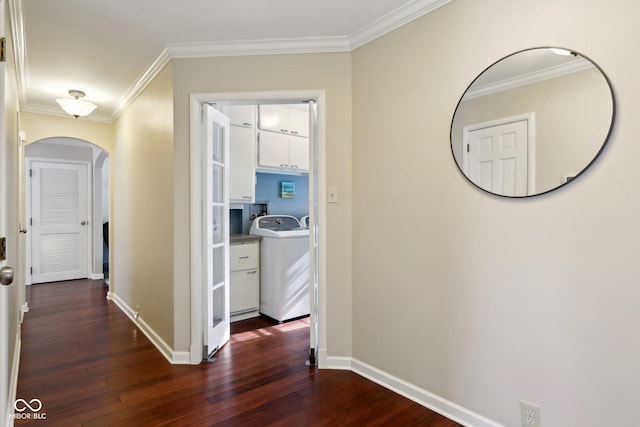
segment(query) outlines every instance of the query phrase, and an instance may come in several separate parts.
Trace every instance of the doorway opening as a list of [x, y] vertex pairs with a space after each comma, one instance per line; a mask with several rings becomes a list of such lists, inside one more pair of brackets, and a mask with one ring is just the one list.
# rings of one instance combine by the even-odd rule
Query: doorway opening
[[27, 220], [26, 259], [26, 285], [80, 279], [104, 280], [108, 282], [109, 261], [108, 242], [109, 207], [109, 154], [102, 149], [86, 141], [74, 138], [56, 137], [39, 140], [25, 147], [25, 194]]
[[[318, 202], [318, 195], [324, 191], [325, 185], [324, 150], [324, 91], [295, 91], [286, 92], [216, 93], [191, 95], [191, 165], [192, 259], [192, 278], [191, 295], [192, 329], [191, 363], [198, 364], [203, 360], [207, 315], [206, 308], [202, 302], [206, 298], [204, 273], [208, 260], [203, 255], [202, 237], [208, 226], [203, 215], [202, 196], [208, 191], [204, 173], [206, 168], [200, 161], [207, 136], [203, 131], [203, 116], [202, 111], [205, 105], [212, 105], [224, 112], [226, 106], [291, 105], [309, 103], [313, 128], [309, 139], [306, 160], [308, 164], [308, 193], [305, 212], [309, 217], [309, 275], [310, 313], [306, 320], [309, 330], [309, 363], [323, 367], [324, 362], [321, 358], [317, 358], [325, 344], [325, 328], [326, 320], [321, 302], [324, 301], [324, 258], [321, 253], [324, 247], [325, 206]], [[248, 211], [260, 214], [267, 214], [270, 204], [268, 200], [263, 200], [258, 192], [249, 205], [267, 206], [265, 212], [253, 206]], [[255, 328], [272, 325], [273, 321], [253, 317], [252, 321], [257, 322]], [[273, 183], [274, 175], [277, 171], [273, 169], [264, 181]], [[286, 182], [287, 196], [291, 190], [291, 179]], [[235, 330], [242, 331], [247, 329], [237, 324]], [[227, 207], [238, 209], [240, 204]], [[292, 176], [303, 176], [307, 173], [300, 173]]]

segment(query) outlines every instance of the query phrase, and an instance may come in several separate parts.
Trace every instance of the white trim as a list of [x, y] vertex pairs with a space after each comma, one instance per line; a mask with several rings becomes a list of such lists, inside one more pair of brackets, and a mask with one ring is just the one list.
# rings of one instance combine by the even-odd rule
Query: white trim
[[[193, 43], [168, 43], [166, 47], [152, 63], [136, 80], [118, 101], [109, 118], [95, 114], [82, 118], [85, 120], [108, 123], [113, 123], [140, 94], [172, 58], [182, 58], [212, 57], [229, 56], [288, 54], [350, 52], [396, 29], [449, 3], [454, 0], [413, 0], [371, 23], [348, 35], [325, 37], [232, 41]], [[21, 111], [65, 117], [70, 117], [54, 106], [29, 105], [27, 101], [28, 81], [22, 0], [8, 0], [11, 7], [10, 19], [14, 38], [14, 52], [16, 59], [16, 71], [18, 82]]]
[[104, 274], [102, 273], [98, 274], [92, 273], [89, 278], [91, 279], [89, 280], [104, 280]]
[[157, 58], [153, 62], [148, 69], [143, 72], [134, 83], [122, 96], [117, 103], [115, 108], [111, 116], [111, 122], [115, 122], [119, 117], [155, 78], [166, 65], [170, 62], [171, 58], [167, 49], [165, 48]]
[[326, 369], [343, 370], [353, 370], [352, 363], [352, 357], [346, 357], [328, 356], [327, 359], [327, 364]]
[[558, 65], [544, 69], [476, 87], [467, 91], [462, 98], [463, 101], [500, 92], [535, 83], [594, 68], [594, 64], [583, 58], [581, 58], [569, 63]]
[[190, 264], [191, 314], [191, 364], [199, 364], [202, 359], [203, 331], [202, 288], [202, 258], [201, 238], [203, 234], [202, 225], [202, 209], [201, 202], [203, 169], [201, 160], [202, 136], [202, 119], [200, 111], [202, 103], [225, 102], [237, 102], [266, 103], [315, 99], [318, 107], [318, 119], [317, 123], [318, 135], [317, 141], [318, 147], [318, 194], [313, 195], [310, 188], [310, 197], [316, 197], [318, 202], [318, 221], [319, 233], [318, 240], [319, 262], [318, 268], [319, 283], [318, 341], [320, 349], [326, 349], [327, 336], [326, 329], [326, 200], [319, 195], [326, 194], [326, 135], [325, 128], [326, 118], [325, 105], [326, 101], [324, 89], [296, 91], [245, 92], [215, 93], [198, 93], [190, 95], [190, 222], [191, 260]]
[[8, 0], [9, 12], [9, 20], [13, 42], [13, 51], [15, 59], [15, 65], [16, 77], [18, 86], [19, 100], [20, 107], [23, 112], [27, 102], [28, 82], [29, 82], [26, 61], [27, 54], [26, 47], [26, 38], [22, 0]]
[[354, 50], [378, 38], [407, 24], [412, 21], [432, 12], [441, 7], [449, 3], [454, 0], [414, 0], [402, 6], [373, 22], [350, 34], [349, 38], [352, 50]]
[[10, 376], [7, 407], [8, 408], [6, 426], [14, 426], [14, 420], [11, 416], [13, 412], [13, 405], [16, 399], [18, 382], [21, 348], [21, 328], [18, 328], [15, 339], [12, 369]]
[[351, 48], [348, 37], [321, 37], [315, 38], [270, 39], [260, 40], [251, 40], [216, 42], [188, 43], [167, 43], [167, 49], [171, 58], [190, 58], [213, 57], [259, 55], [317, 53], [349, 52]]
[[170, 364], [189, 364], [189, 354], [186, 352], [177, 352], [173, 350], [171, 346], [164, 341], [140, 316], [136, 317], [134, 310], [126, 304], [127, 303], [116, 294], [109, 292], [107, 299], [111, 299], [131, 320], [144, 334], [165, 358]]
[[382, 386], [419, 404], [452, 420], [464, 426], [473, 427], [505, 427], [500, 424], [444, 398], [419, 387], [356, 359], [352, 359], [353, 372], [354, 372]]

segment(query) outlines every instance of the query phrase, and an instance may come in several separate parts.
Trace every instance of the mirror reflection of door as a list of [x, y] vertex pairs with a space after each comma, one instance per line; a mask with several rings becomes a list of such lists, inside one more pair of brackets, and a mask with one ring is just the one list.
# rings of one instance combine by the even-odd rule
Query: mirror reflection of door
[[476, 125], [464, 127], [464, 136], [463, 167], [464, 172], [474, 184], [487, 191], [507, 196], [527, 196], [528, 192], [529, 161], [533, 162], [533, 158], [529, 160], [528, 121], [524, 119], [490, 126]]

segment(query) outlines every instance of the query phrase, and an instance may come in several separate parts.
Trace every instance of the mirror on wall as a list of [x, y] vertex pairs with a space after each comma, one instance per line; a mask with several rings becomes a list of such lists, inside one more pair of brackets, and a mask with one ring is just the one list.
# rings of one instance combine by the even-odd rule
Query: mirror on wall
[[614, 119], [614, 95], [608, 79], [599, 67], [585, 56], [570, 50], [555, 48], [534, 48], [515, 53], [496, 62], [479, 75], [465, 91], [456, 108], [451, 127], [451, 148], [455, 161], [466, 178], [482, 190], [505, 197], [528, 197], [552, 191], [579, 176], [598, 156], [607, 141]]

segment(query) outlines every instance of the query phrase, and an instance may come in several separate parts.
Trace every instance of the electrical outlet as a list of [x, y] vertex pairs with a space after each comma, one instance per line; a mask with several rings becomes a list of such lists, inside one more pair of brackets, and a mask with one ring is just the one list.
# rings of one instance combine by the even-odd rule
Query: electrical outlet
[[521, 417], [521, 421], [522, 427], [540, 427], [540, 407], [532, 403], [520, 400]]

